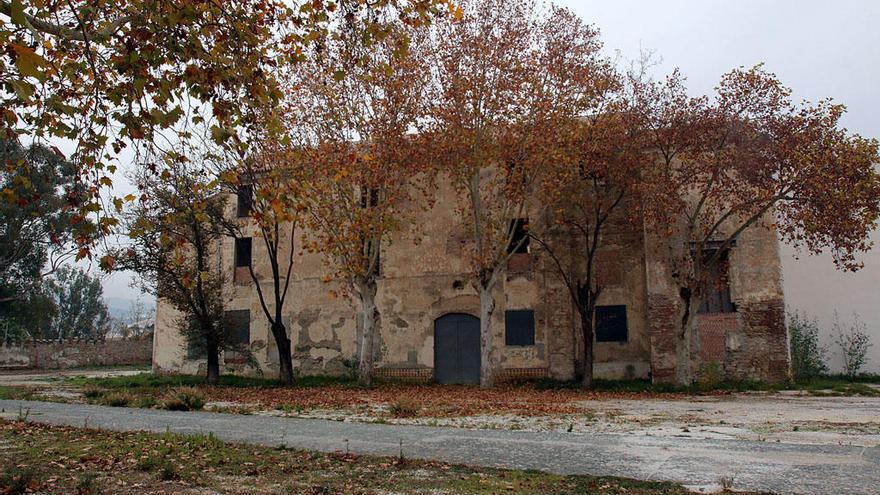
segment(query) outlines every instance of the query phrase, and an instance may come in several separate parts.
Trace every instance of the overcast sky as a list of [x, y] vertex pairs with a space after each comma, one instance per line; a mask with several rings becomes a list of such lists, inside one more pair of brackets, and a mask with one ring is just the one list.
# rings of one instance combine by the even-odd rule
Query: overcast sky
[[[696, 94], [711, 92], [722, 74], [737, 66], [750, 66], [762, 62], [794, 91], [794, 98], [813, 100], [831, 96], [850, 108], [843, 122], [850, 130], [871, 137], [880, 137], [880, 1], [722, 0], [559, 0], [560, 4], [569, 7], [600, 29], [609, 54], [619, 50], [623, 57], [633, 59], [644, 49], [655, 51], [662, 61], [656, 69], [658, 78], [677, 67], [688, 77], [690, 89]], [[870, 327], [876, 344], [871, 351], [874, 370], [880, 371], [880, 249], [864, 257], [866, 268], [857, 274], [845, 274], [835, 271], [829, 257], [795, 259], [791, 250], [783, 247], [786, 300], [788, 308], [806, 310], [827, 327], [835, 310], [847, 321], [856, 310]], [[114, 275], [105, 282], [106, 295], [132, 296], [127, 277]]]

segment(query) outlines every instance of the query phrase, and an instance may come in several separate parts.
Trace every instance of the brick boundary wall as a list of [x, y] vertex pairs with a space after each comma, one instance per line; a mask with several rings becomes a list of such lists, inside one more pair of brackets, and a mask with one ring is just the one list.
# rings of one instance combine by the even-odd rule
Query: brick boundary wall
[[61, 369], [91, 366], [100, 366], [150, 364], [152, 360], [152, 334], [131, 339], [76, 339], [61, 341], [40, 340], [0, 343], [0, 369]]
[[[405, 381], [429, 382], [433, 380], [434, 368], [392, 368], [379, 368], [375, 370], [375, 375], [380, 378]], [[504, 382], [524, 380], [539, 379], [549, 377], [548, 368], [506, 368], [498, 371], [495, 379], [499, 382]]]

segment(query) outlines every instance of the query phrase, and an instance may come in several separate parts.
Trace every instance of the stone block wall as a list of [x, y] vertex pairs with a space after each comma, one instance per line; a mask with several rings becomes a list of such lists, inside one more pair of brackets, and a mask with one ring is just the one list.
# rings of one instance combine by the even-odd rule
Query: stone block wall
[[48, 341], [44, 340], [4, 343], [0, 345], [0, 369], [61, 369], [91, 366], [101, 366], [150, 364], [152, 357], [152, 334], [143, 338], [98, 340], [90, 339], [81, 339], [61, 341]]

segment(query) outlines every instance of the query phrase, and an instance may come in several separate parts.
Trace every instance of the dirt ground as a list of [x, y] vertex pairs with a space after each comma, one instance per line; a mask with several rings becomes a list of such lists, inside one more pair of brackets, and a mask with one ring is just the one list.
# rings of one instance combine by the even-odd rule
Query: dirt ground
[[[576, 391], [539, 391], [522, 387], [487, 391], [461, 387], [417, 386], [389, 386], [369, 391], [335, 387], [275, 389], [215, 387], [201, 389], [206, 397], [205, 410], [272, 416], [326, 419], [339, 421], [535, 431], [554, 431], [710, 439], [732, 439], [800, 444], [880, 446], [880, 397], [817, 396], [798, 392], [759, 392], [692, 396], [680, 394], [591, 393]], [[69, 376], [105, 377], [134, 375], [144, 370], [106, 370], [0, 375], [0, 386], [11, 385], [38, 387], [38, 396], [51, 400], [84, 402], [79, 390], [65, 386], [58, 378]]]

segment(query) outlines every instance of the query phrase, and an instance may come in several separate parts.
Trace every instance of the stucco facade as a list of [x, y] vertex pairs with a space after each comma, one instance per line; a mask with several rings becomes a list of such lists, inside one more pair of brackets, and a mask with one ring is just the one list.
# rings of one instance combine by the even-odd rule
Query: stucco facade
[[[381, 376], [430, 380], [435, 374], [435, 321], [446, 314], [479, 315], [479, 297], [469, 281], [466, 251], [470, 232], [456, 210], [456, 196], [450, 186], [439, 181], [431, 210], [419, 210], [384, 247], [382, 254], [382, 277], [378, 286], [377, 304], [381, 316], [379, 340], [375, 346], [377, 373]], [[596, 377], [669, 379], [675, 356], [673, 335], [678, 301], [669, 269], [657, 244], [670, 241], [650, 237], [641, 223], [621, 213], [612, 221], [596, 263], [600, 282], [604, 286], [599, 306], [625, 307], [625, 340], [594, 343]], [[730, 290], [737, 312], [699, 316], [708, 344], [696, 358], [703, 361], [716, 361], [732, 377], [779, 381], [788, 375], [788, 364], [778, 243], [775, 230], [757, 227], [746, 230], [730, 253]], [[497, 348], [492, 350], [501, 368], [501, 378], [574, 378], [579, 354], [578, 321], [566, 288], [548, 256], [533, 246], [529, 253], [514, 255], [497, 288], [493, 326]], [[294, 368], [301, 374], [340, 374], [349, 372], [356, 358], [358, 331], [356, 302], [333, 295], [334, 283], [323, 282], [328, 270], [317, 253], [296, 253], [285, 320], [292, 342]], [[224, 372], [273, 375], [278, 369], [278, 354], [252, 282], [246, 277], [234, 277], [234, 239], [228, 239], [218, 247], [217, 268], [229, 274], [226, 310], [249, 310], [249, 346], [254, 359], [248, 363], [220, 357]], [[189, 354], [176, 328], [178, 318], [171, 307], [159, 298], [153, 356], [154, 370], [164, 373], [194, 373], [202, 371], [205, 361]], [[510, 310], [534, 311], [533, 345], [505, 345], [505, 313]], [[253, 267], [266, 285], [271, 281], [264, 248], [256, 237], [253, 243]], [[577, 247], [574, 240], [558, 235], [550, 239], [560, 254]]]

